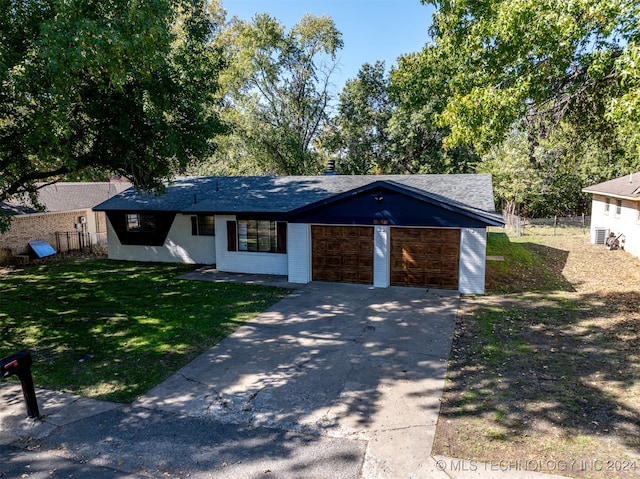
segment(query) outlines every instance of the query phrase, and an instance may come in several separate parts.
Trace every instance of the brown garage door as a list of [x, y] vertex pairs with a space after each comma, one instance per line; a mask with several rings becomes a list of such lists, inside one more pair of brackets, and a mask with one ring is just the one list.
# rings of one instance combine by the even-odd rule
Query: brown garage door
[[429, 287], [443, 289], [458, 289], [459, 249], [460, 241], [460, 229], [412, 228], [391, 228], [390, 255], [390, 285]]
[[368, 284], [373, 284], [373, 228], [356, 226], [312, 226], [312, 280], [317, 281], [340, 282]]

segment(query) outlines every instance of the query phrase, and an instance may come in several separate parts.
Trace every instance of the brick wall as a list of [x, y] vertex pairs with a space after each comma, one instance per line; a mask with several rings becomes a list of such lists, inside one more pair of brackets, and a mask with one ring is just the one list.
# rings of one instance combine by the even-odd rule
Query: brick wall
[[12, 254], [24, 254], [28, 253], [28, 242], [36, 240], [45, 240], [56, 249], [56, 243], [55, 232], [76, 232], [75, 225], [79, 220], [80, 216], [88, 217], [89, 214], [94, 215], [90, 210], [82, 210], [70, 212], [34, 214], [14, 217], [9, 232], [0, 235], [0, 248], [7, 248], [12, 250]]

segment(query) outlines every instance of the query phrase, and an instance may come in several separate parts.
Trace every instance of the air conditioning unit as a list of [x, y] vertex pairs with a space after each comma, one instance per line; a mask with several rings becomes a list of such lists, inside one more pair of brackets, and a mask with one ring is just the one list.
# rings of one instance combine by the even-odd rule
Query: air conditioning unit
[[594, 243], [597, 244], [605, 244], [609, 233], [609, 229], [605, 228], [600, 228], [596, 227], [594, 230], [595, 234], [595, 239]]

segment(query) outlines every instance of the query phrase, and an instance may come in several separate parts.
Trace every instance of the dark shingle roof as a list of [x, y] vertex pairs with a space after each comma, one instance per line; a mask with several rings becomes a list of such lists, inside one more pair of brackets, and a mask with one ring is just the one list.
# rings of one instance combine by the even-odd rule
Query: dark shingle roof
[[584, 192], [631, 199], [635, 199], [640, 198], [640, 172], [636, 172], [622, 177], [594, 185], [583, 189]]
[[332, 176], [244, 177], [201, 177], [177, 179], [167, 187], [165, 193], [157, 196], [138, 193], [132, 188], [98, 205], [94, 209], [102, 211], [116, 210], [121, 211], [172, 211], [186, 213], [209, 212], [221, 214], [252, 213], [285, 213], [376, 182], [386, 182], [466, 209], [489, 216], [495, 221], [503, 222], [501, 216], [495, 212], [491, 175], [460, 174], [456, 175], [371, 175], [353, 176], [340, 175]]

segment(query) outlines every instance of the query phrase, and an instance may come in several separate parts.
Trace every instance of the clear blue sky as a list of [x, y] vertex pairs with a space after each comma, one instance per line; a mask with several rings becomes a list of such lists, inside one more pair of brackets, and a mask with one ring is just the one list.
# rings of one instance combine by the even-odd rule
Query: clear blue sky
[[393, 66], [400, 55], [418, 51], [430, 40], [428, 31], [434, 7], [422, 5], [419, 0], [221, 0], [229, 18], [236, 15], [243, 20], [249, 20], [257, 13], [265, 12], [276, 18], [288, 29], [298, 22], [305, 13], [331, 16], [336, 26], [343, 36], [344, 47], [339, 53], [340, 67], [333, 80], [338, 90], [341, 90], [346, 80], [355, 78], [362, 64], [383, 60], [388, 70]]

